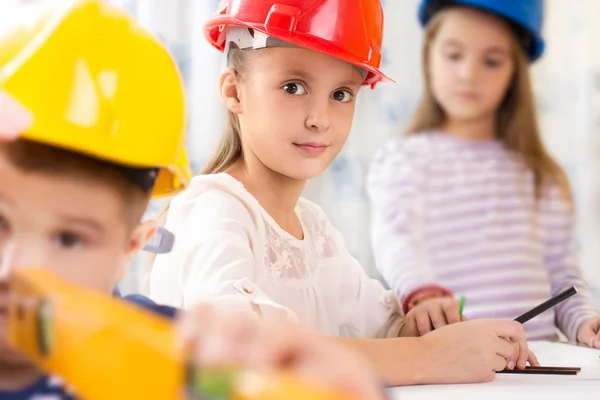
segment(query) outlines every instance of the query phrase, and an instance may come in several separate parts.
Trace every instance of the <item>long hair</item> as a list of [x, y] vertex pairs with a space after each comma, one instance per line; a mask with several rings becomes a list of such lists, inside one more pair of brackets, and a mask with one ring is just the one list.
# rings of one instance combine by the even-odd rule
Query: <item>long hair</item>
[[[228, 111], [227, 118], [227, 126], [222, 139], [217, 149], [205, 167], [200, 171], [199, 175], [214, 174], [224, 172], [243, 157], [242, 146], [240, 132], [240, 126], [238, 116], [230, 111]], [[237, 77], [240, 78], [247, 72], [249, 62], [248, 59], [250, 51], [246, 50], [241, 50], [236, 46], [232, 44], [227, 55], [228, 59], [228, 64], [235, 72]], [[157, 223], [160, 227], [165, 225], [170, 204], [169, 203], [157, 218]]]

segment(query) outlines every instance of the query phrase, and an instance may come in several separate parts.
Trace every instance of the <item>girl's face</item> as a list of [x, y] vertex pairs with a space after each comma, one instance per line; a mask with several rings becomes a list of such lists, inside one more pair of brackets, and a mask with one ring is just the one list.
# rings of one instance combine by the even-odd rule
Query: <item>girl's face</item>
[[277, 47], [263, 50], [250, 57], [250, 63], [244, 76], [236, 82], [237, 101], [226, 100], [229, 109], [239, 116], [245, 163], [257, 161], [273, 172], [294, 179], [305, 180], [318, 176], [326, 169], [342, 148], [350, 132], [354, 114], [356, 97], [361, 86], [362, 76], [357, 68], [339, 59], [302, 48]]
[[448, 119], [471, 121], [494, 117], [502, 102], [512, 79], [515, 67], [512, 55], [511, 32], [509, 28], [502, 20], [486, 13], [466, 8], [458, 8], [445, 11], [441, 24], [429, 47], [428, 63], [428, 72], [433, 95], [444, 111]]

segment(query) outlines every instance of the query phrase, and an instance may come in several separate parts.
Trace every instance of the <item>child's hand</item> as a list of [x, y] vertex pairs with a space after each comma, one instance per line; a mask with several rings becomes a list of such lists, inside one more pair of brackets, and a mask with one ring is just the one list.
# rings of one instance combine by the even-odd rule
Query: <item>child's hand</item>
[[596, 348], [600, 349], [600, 315], [596, 315], [583, 323], [580, 327], [578, 331], [577, 339], [579, 343], [585, 344], [592, 348]]
[[23, 132], [30, 128], [33, 121], [33, 117], [32, 114], [10, 95], [4, 91], [0, 90], [0, 141], [6, 141], [15, 140]]
[[434, 330], [450, 324], [456, 323], [461, 321], [459, 313], [459, 303], [455, 299], [449, 298], [437, 298], [427, 300], [410, 310], [406, 316], [406, 322], [399, 336], [422, 336]]
[[429, 361], [426, 367], [432, 369], [431, 374], [433, 381], [440, 383], [466, 383], [490, 381], [494, 379], [495, 372], [516, 366], [520, 369], [525, 368], [527, 360], [532, 365], [539, 365], [535, 355], [529, 351], [522, 325], [515, 321], [495, 320], [477, 320], [447, 326], [443, 328], [432, 332], [421, 338], [427, 342], [424, 355]]
[[183, 315], [179, 322], [180, 343], [192, 353], [194, 361], [201, 366], [226, 367], [246, 367], [260, 370], [271, 369], [291, 371], [315, 385], [347, 393], [351, 399], [383, 399], [382, 387], [369, 367], [368, 363], [352, 350], [330, 339], [307, 332], [297, 325], [284, 320], [268, 323], [264, 322], [248, 311], [227, 311], [207, 305], [202, 305]]

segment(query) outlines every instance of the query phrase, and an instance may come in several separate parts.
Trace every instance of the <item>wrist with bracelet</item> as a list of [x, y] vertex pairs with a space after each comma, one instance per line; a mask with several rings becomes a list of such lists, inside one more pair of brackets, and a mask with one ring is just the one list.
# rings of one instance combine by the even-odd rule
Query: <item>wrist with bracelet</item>
[[405, 315], [411, 310], [418, 305], [424, 301], [435, 298], [453, 298], [453, 293], [449, 290], [442, 286], [438, 285], [426, 285], [418, 288], [408, 293], [405, 297], [402, 306]]

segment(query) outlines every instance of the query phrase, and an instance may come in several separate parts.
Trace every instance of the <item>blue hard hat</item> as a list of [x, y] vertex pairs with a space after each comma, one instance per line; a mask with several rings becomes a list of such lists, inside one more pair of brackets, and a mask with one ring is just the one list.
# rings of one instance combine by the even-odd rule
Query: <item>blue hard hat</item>
[[469, 6], [481, 9], [508, 20], [516, 29], [518, 35], [522, 42], [523, 47], [531, 63], [535, 61], [542, 55], [544, 48], [544, 41], [542, 35], [542, 29], [544, 9], [543, 0], [422, 0], [418, 10], [418, 17], [422, 26], [425, 26], [436, 12], [445, 7], [451, 5], [462, 5]]

